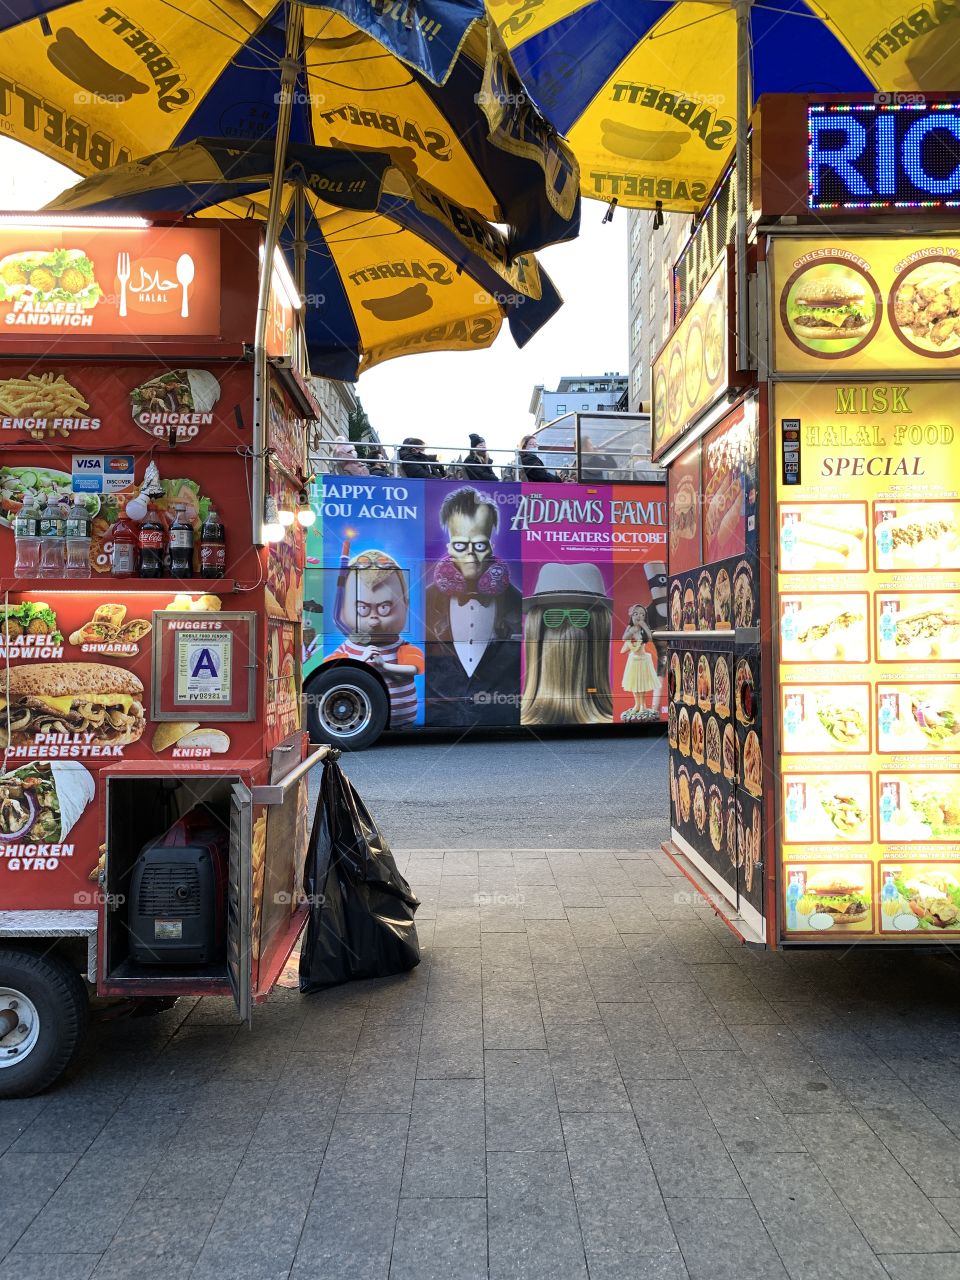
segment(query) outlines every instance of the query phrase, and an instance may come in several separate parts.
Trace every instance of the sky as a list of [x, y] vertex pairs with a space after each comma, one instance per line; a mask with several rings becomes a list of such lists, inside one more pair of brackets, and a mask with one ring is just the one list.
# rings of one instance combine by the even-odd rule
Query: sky
[[[619, 209], [611, 223], [603, 224], [605, 204], [587, 200], [582, 203], [581, 234], [575, 242], [545, 249], [538, 256], [564, 299], [564, 306], [522, 350], [517, 350], [505, 321], [495, 344], [487, 351], [406, 356], [389, 361], [362, 376], [356, 389], [373, 426], [385, 442], [394, 443], [416, 434], [435, 447], [461, 450], [471, 432], [482, 434], [491, 448], [513, 449], [534, 422], [528, 411], [534, 385], [554, 388], [562, 375], [628, 373], [627, 242], [627, 212]], [[0, 208], [16, 210], [37, 209], [78, 179], [69, 170], [9, 139], [0, 139]]]

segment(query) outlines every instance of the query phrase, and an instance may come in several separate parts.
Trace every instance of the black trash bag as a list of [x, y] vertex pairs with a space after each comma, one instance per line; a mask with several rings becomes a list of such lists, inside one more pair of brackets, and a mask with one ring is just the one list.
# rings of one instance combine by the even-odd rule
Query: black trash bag
[[365, 805], [337, 764], [329, 759], [324, 763], [317, 820], [315, 821], [305, 867], [304, 887], [311, 904], [305, 940], [300, 953], [299, 984], [301, 993], [315, 991], [353, 980], [387, 976], [410, 970], [420, 962], [420, 948], [413, 916], [420, 903], [404, 877], [399, 873], [391, 851]]

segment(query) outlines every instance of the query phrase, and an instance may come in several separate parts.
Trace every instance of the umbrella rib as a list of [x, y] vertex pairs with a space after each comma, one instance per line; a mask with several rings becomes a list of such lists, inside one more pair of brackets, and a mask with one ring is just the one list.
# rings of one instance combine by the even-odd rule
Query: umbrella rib
[[[266, 24], [266, 18], [253, 32], [244, 32], [242, 40], [230, 32], [217, 26], [213, 23], [196, 16], [170, 0], [162, 0], [165, 6], [181, 16], [236, 44], [237, 48], [252, 47], [259, 45], [259, 33]], [[231, 21], [221, 6], [213, 3], [212, 7], [219, 11], [227, 21]], [[264, 44], [263, 51], [271, 60], [275, 60], [275, 54]], [[239, 23], [234, 22], [234, 26], [239, 26]], [[257, 67], [258, 71], [263, 67]]]

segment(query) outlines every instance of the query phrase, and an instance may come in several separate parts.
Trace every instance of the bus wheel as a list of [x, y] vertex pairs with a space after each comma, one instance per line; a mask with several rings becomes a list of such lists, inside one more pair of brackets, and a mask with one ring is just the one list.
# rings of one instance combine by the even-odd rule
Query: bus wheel
[[0, 953], [0, 1098], [32, 1096], [46, 1088], [68, 1068], [81, 1046], [88, 1020], [88, 998], [84, 982], [74, 967], [57, 957], [4, 949]]
[[319, 673], [307, 687], [308, 724], [311, 741], [331, 744], [346, 750], [361, 750], [373, 744], [386, 726], [389, 708], [388, 699], [380, 683], [373, 675], [355, 667], [340, 667]]

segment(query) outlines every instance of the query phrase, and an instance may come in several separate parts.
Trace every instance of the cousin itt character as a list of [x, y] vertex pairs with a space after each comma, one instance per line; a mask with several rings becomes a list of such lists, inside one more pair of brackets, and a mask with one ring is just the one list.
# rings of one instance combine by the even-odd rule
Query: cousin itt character
[[390, 696], [390, 728], [399, 728], [416, 722], [417, 695], [414, 677], [424, 671], [424, 654], [419, 648], [401, 640], [401, 633], [407, 625], [409, 602], [407, 579], [399, 565], [387, 553], [374, 550], [360, 553], [350, 561], [336, 621], [346, 638], [341, 645], [324, 659], [349, 658], [369, 664], [383, 676]]
[[511, 583], [508, 564], [496, 556], [493, 539], [499, 521], [495, 503], [472, 487], [463, 487], [449, 494], [440, 508], [440, 522], [447, 534], [447, 556], [435, 566], [433, 581], [426, 590], [426, 631], [430, 647], [424, 688], [433, 722], [450, 725], [517, 723], [515, 702], [518, 687], [522, 609], [521, 592]]

